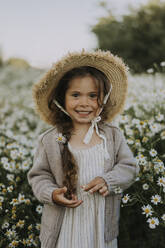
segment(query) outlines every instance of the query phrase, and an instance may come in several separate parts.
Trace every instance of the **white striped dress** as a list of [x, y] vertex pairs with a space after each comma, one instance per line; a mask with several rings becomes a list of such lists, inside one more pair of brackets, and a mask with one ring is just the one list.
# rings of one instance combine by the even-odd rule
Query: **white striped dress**
[[84, 191], [79, 187], [88, 183], [97, 176], [101, 176], [104, 171], [104, 153], [103, 142], [87, 149], [73, 149], [69, 143], [68, 146], [78, 164], [79, 169], [78, 180], [78, 193], [77, 191], [78, 199], [83, 199], [83, 203], [79, 207], [75, 208], [66, 208], [66, 210], [56, 248], [113, 248], [117, 248], [117, 239], [107, 243], [104, 240], [104, 216], [105, 202], [105, 198], [97, 192], [91, 194]]

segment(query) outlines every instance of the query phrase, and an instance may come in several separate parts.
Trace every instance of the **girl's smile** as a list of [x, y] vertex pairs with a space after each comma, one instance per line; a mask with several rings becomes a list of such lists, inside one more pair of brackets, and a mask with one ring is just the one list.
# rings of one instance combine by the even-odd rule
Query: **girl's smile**
[[65, 101], [65, 108], [71, 117], [74, 125], [77, 123], [86, 124], [91, 122], [97, 115], [98, 109], [99, 111], [98, 100], [98, 90], [96, 86], [95, 79], [90, 76], [87, 76], [83, 77], [77, 77], [73, 79], [69, 82], [69, 87], [67, 91], [66, 90]]

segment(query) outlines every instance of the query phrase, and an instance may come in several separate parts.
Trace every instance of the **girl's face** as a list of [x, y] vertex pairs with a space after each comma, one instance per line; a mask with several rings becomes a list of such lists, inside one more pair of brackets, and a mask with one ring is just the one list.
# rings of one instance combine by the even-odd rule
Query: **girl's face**
[[69, 87], [66, 92], [65, 97], [65, 108], [71, 117], [73, 122], [73, 124], [79, 123], [83, 124], [90, 123], [97, 115], [99, 111], [98, 100], [98, 91], [94, 78], [90, 76], [87, 76], [83, 77], [77, 77], [73, 79], [69, 82]]

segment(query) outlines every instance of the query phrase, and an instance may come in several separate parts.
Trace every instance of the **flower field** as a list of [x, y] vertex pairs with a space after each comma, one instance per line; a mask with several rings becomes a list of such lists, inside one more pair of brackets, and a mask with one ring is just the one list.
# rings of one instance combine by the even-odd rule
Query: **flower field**
[[[39, 242], [38, 237], [40, 226], [40, 221], [42, 210], [42, 206], [34, 197], [26, 179], [27, 172], [32, 165], [34, 150], [38, 135], [49, 127], [40, 120], [34, 112], [31, 91], [31, 85], [43, 75], [44, 71], [32, 68], [17, 70], [11, 66], [0, 68], [0, 217], [0, 248], [15, 247], [39, 247]], [[160, 227], [165, 227], [165, 168], [164, 164], [165, 160], [165, 74], [161, 74], [157, 73], [153, 74], [148, 73], [140, 76], [133, 76], [129, 75], [129, 91], [124, 114], [116, 119], [116, 124], [120, 126], [124, 133], [128, 143], [134, 154], [140, 167], [140, 172], [135, 184], [124, 193], [122, 200], [122, 208], [126, 207], [129, 212], [130, 206], [139, 205], [141, 214], [144, 218], [146, 227], [154, 231]]]

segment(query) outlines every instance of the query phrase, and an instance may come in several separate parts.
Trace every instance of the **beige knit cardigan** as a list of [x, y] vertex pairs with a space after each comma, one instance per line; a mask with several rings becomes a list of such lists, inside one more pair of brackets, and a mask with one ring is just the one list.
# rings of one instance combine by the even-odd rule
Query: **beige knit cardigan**
[[[34, 194], [39, 201], [44, 204], [42, 215], [40, 237], [42, 248], [54, 248], [59, 234], [65, 210], [65, 207], [55, 204], [52, 199], [52, 194], [53, 190], [63, 186], [63, 175], [61, 159], [63, 145], [57, 142], [55, 137], [58, 133], [56, 128], [51, 128], [39, 136], [37, 149], [35, 153], [33, 166], [28, 173], [28, 180], [32, 188]], [[110, 155], [109, 159], [105, 160], [104, 173], [102, 176], [106, 182], [108, 186], [110, 194], [105, 199], [105, 240], [108, 241], [112, 240], [118, 236], [118, 225], [120, 213], [120, 203], [122, 195], [121, 193], [117, 194], [115, 189], [119, 187], [124, 191], [126, 189], [134, 182], [139, 170], [139, 168], [132, 154], [120, 129], [112, 125], [103, 123], [105, 124], [99, 124], [99, 129], [100, 133], [106, 136], [107, 142], [107, 148]]]

